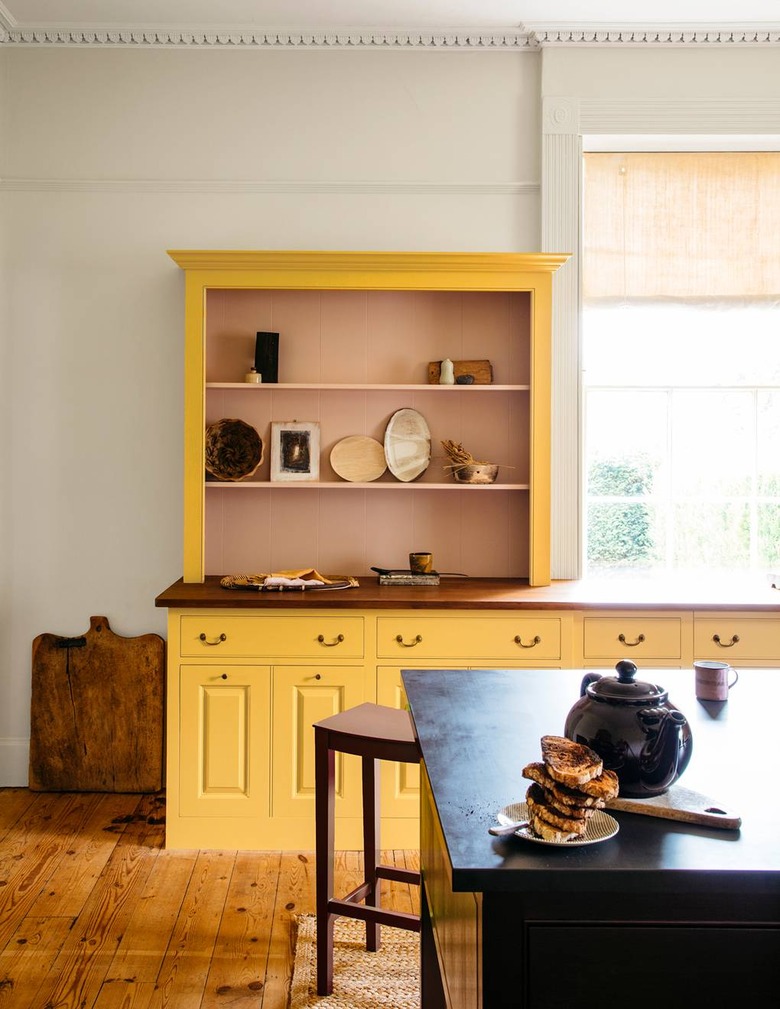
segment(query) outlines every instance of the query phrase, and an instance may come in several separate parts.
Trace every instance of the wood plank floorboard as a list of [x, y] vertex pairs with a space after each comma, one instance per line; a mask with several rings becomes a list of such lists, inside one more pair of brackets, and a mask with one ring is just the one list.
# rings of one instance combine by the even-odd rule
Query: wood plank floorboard
[[[32, 792], [26, 789], [0, 788], [0, 1009], [286, 1009], [293, 964], [296, 916], [315, 911], [315, 861], [313, 852], [165, 851], [163, 796]], [[336, 893], [345, 894], [362, 879], [362, 856], [355, 852], [336, 852]], [[383, 905], [401, 910], [419, 912], [419, 890], [401, 883], [383, 883]], [[418, 869], [418, 851], [384, 851], [386, 864]]]

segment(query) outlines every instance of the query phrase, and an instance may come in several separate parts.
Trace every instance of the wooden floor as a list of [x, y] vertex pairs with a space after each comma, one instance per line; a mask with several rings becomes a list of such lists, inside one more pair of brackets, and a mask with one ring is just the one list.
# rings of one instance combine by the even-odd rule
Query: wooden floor
[[[282, 1009], [287, 1005], [294, 944], [294, 916], [314, 911], [314, 857], [312, 852], [170, 851], [164, 850], [164, 797], [89, 793], [43, 793], [0, 788], [0, 1007], [11, 1009]], [[337, 889], [343, 894], [360, 880], [360, 857], [355, 853], [337, 853]], [[383, 903], [402, 910], [419, 910], [417, 888], [387, 883]], [[417, 852], [386, 852], [387, 863], [418, 868]]]

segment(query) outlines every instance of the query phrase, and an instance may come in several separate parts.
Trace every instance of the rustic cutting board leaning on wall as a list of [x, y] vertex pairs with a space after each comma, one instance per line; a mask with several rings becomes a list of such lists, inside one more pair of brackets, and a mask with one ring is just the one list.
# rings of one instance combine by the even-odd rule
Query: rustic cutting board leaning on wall
[[162, 788], [165, 643], [160, 636], [152, 633], [126, 638], [113, 633], [105, 616], [92, 616], [88, 633], [71, 639], [45, 632], [34, 639], [32, 650], [32, 683], [29, 787], [36, 791], [154, 792]]

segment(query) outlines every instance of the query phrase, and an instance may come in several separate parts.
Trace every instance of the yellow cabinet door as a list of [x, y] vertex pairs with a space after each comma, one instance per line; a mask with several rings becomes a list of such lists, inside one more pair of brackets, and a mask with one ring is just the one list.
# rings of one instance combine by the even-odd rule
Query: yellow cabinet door
[[180, 668], [180, 811], [182, 816], [243, 817], [267, 817], [269, 802], [267, 729], [270, 705], [270, 666], [185, 665]]
[[[365, 701], [364, 685], [365, 675], [364, 667], [295, 666], [276, 666], [273, 671], [272, 776], [272, 817], [308, 817], [313, 825], [315, 812], [314, 723]], [[336, 754], [336, 816], [359, 816], [361, 808], [360, 759], [356, 757]]]
[[[396, 762], [383, 762], [381, 785], [381, 812], [383, 817], [400, 817], [419, 818], [420, 765]], [[377, 700], [379, 704], [397, 708], [405, 708], [407, 704], [401, 676], [401, 669], [396, 667], [380, 667], [377, 672]]]

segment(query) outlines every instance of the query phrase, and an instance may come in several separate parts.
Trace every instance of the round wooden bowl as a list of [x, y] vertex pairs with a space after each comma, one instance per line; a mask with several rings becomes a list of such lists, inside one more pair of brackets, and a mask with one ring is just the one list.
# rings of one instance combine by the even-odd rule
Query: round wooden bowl
[[264, 455], [264, 444], [255, 428], [240, 419], [225, 418], [207, 426], [205, 438], [205, 468], [208, 474], [221, 481], [238, 481], [252, 475], [262, 463]]

